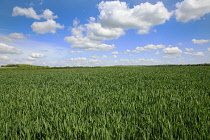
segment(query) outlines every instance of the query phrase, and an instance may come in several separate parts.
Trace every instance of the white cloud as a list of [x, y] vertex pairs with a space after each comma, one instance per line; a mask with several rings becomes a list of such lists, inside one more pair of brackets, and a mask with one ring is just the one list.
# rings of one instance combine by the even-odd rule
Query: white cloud
[[39, 34], [52, 33], [52, 34], [56, 33], [56, 29], [62, 29], [65, 27], [63, 26], [58, 23], [57, 23], [52, 19], [48, 19], [47, 21], [41, 22], [34, 22], [31, 26], [31, 27], [33, 30], [35, 32]]
[[102, 27], [100, 23], [89, 22], [91, 23], [87, 24], [86, 23], [87, 30], [87, 34], [88, 38], [90, 38], [92, 40], [104, 41], [105, 40], [111, 40], [116, 39], [123, 35], [124, 35], [124, 30], [120, 28], [106, 28]]
[[127, 50], [123, 52], [121, 52], [115, 51], [110, 54], [127, 54], [133, 52], [131, 50]]
[[[64, 38], [65, 41], [69, 43], [70, 43], [72, 48], [83, 49], [87, 51], [106, 51], [114, 49], [116, 47], [113, 45], [109, 45], [101, 43], [106, 40], [110, 40], [115, 39], [124, 34], [124, 31], [120, 29], [114, 28], [113, 29], [103, 28], [99, 23], [95, 23], [92, 21], [90, 21], [89, 24], [81, 25], [82, 26], [77, 26], [71, 29], [72, 36], [68, 36]], [[74, 25], [78, 25], [75, 22], [74, 20]], [[78, 21], [77, 22], [78, 24]]]
[[30, 61], [35, 61], [37, 59], [32, 57], [28, 57], [26, 58]]
[[7, 56], [0, 56], [0, 65], [4, 65], [10, 63], [11, 63], [11, 61], [9, 57]]
[[163, 56], [165, 58], [173, 58], [180, 55], [182, 53], [182, 49], [181, 51], [178, 47], [169, 47], [171, 48], [167, 48], [163, 49], [163, 53], [167, 55]]
[[101, 63], [101, 61], [96, 59], [88, 59], [84, 57], [80, 57], [78, 58], [72, 58], [68, 59], [67, 63], [71, 64], [71, 66], [91, 66], [100, 65]]
[[83, 49], [87, 51], [106, 51], [114, 49], [116, 47], [113, 45], [101, 44], [101, 42], [93, 41], [86, 37], [70, 36], [66, 37], [65, 36], [64, 40], [69, 43], [73, 45], [71, 45], [72, 48]]
[[176, 4], [177, 10], [175, 12], [176, 16], [176, 20], [182, 22], [186, 22], [193, 19], [195, 20], [199, 19], [206, 14], [210, 12], [210, 1], [208, 0], [183, 0], [185, 1], [179, 2]]
[[111, 53], [113, 54], [119, 54], [119, 52], [118, 51], [114, 51], [114, 52]]
[[194, 51], [194, 49], [192, 48], [185, 48], [186, 51]]
[[184, 54], [195, 56], [204, 56], [203, 52], [189, 53], [191, 52], [184, 52]]
[[21, 51], [11, 46], [7, 45], [3, 43], [0, 43], [0, 54], [20, 54], [21, 52]]
[[183, 43], [178, 43], [178, 45], [183, 45]]
[[5, 42], [13, 42], [15, 41], [11, 38], [6, 36], [1, 36], [0, 39], [0, 41]]
[[137, 60], [144, 61], [154, 61], [154, 59], [149, 59], [141, 58]]
[[155, 55], [159, 55], [160, 53], [158, 50], [155, 54]]
[[83, 51], [70, 51], [70, 54], [74, 54], [83, 53]]
[[26, 39], [26, 37], [22, 34], [24, 33], [13, 33], [9, 34], [9, 37], [13, 39]]
[[0, 56], [0, 61], [7, 61], [11, 59], [7, 56]]
[[43, 58], [45, 56], [43, 54], [37, 53], [32, 53], [30, 57], [31, 58]]
[[58, 18], [58, 16], [57, 15], [53, 16], [53, 14], [54, 14], [51, 10], [48, 9], [44, 10], [43, 14], [39, 16], [45, 19], [51, 19]]
[[139, 5], [134, 6], [131, 10], [125, 2], [115, 1], [108, 1], [106, 2], [102, 1], [98, 6], [100, 12], [99, 19], [103, 27], [115, 28], [130, 29], [139, 29], [138, 33], [140, 34], [144, 34], [148, 33], [150, 28], [153, 26], [165, 23], [166, 21], [170, 19], [171, 13], [167, 10], [162, 2], [158, 2], [154, 5], [151, 4], [147, 2]]
[[10, 34], [5, 36], [1, 36], [0, 39], [0, 41], [5, 42], [14, 42], [15, 39], [26, 39], [26, 37], [21, 33], [12, 33]]
[[207, 48], [208, 51], [210, 51], [210, 48]]
[[178, 54], [182, 53], [182, 49], [181, 51], [178, 47], [170, 47], [172, 48], [167, 48], [163, 49], [163, 52], [166, 54]]
[[75, 27], [79, 25], [80, 21], [76, 18], [77, 19], [73, 20], [73, 26]]
[[13, 11], [12, 16], [26, 16], [28, 18], [33, 18], [39, 20], [42, 18], [47, 19], [51, 19], [58, 18], [58, 17], [56, 14], [54, 17], [53, 13], [54, 14], [51, 10], [48, 9], [44, 10], [42, 14], [41, 15], [37, 15], [36, 11], [31, 7], [29, 8], [22, 8], [17, 6], [13, 8]]
[[84, 57], [80, 57], [78, 58], [71, 58], [68, 60], [73, 61], [86, 61], [88, 59]]
[[188, 52], [184, 52], [184, 54], [192, 55], [192, 53]]
[[136, 50], [131, 51], [135, 53], [140, 53], [140, 51]]
[[204, 56], [203, 52], [198, 52], [196, 53], [192, 54], [195, 56]]
[[122, 65], [147, 65], [164, 64], [162, 63], [164, 62], [153, 59], [122, 59], [118, 60], [114, 59], [89, 59], [84, 57], [81, 57], [77, 58], [71, 58], [66, 61], [53, 61], [48, 65], [63, 66], [105, 66]]
[[152, 59], [138, 58], [140, 59], [135, 60], [137, 59], [120, 59], [118, 63], [120, 65], [148, 65], [161, 64], [162, 62], [163, 61], [154, 60], [156, 59]]
[[192, 42], [195, 44], [200, 44], [201, 45], [205, 43], [210, 42], [210, 40], [206, 40], [202, 39], [200, 40], [192, 39]]
[[92, 58], [95, 59], [110, 59], [117, 58], [117, 56], [116, 55], [110, 56], [104, 55], [100, 56], [96, 55], [93, 55]]
[[140, 53], [142, 51], [146, 51], [155, 50], [163, 48], [165, 48], [165, 46], [163, 45], [156, 45], [150, 44], [144, 47], [136, 47], [136, 49], [131, 52]]
[[140, 64], [138, 60], [132, 59], [120, 59], [118, 63], [124, 65], [135, 65]]
[[96, 58], [100, 58], [100, 56], [94, 55], [91, 57], [95, 59]]
[[109, 57], [105, 55], [100, 56], [96, 55], [94, 55], [91, 57], [95, 59], [96, 58], [100, 58], [105, 59]]
[[[100, 12], [99, 19], [99, 23], [95, 22], [95, 17], [90, 17], [89, 23], [84, 25], [78, 26], [79, 22], [77, 19], [73, 21], [74, 28], [71, 29], [72, 36], [68, 36], [63, 39], [67, 42], [70, 43], [72, 48], [83, 49], [87, 51], [106, 51], [114, 49], [116, 45], [103, 44], [103, 41], [116, 39], [125, 34], [125, 29], [132, 29], [130, 28], [138, 29], [140, 33], [147, 33], [152, 26], [160, 24], [165, 23], [165, 21], [169, 19], [171, 15], [164, 6], [162, 2], [158, 2], [157, 4], [153, 5], [147, 2], [140, 5], [137, 5], [133, 8], [131, 10], [125, 2], [115, 1], [110, 1], [106, 2], [101, 2], [98, 6]], [[125, 52], [126, 54], [131, 52], [130, 50]]]
[[33, 18], [39, 20], [40, 18], [38, 14], [37, 16], [37, 14], [32, 7], [28, 8], [21, 8], [17, 6], [13, 8], [13, 11], [12, 16], [25, 16], [29, 18]]
[[131, 52], [131, 50], [126, 50], [126, 51], [121, 54], [127, 54]]

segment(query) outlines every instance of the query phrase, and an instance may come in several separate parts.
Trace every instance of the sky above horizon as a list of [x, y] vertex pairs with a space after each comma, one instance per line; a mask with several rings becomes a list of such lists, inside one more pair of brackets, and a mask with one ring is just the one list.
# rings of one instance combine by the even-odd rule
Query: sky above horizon
[[115, 1], [87, 0], [17, 0], [0, 0], [0, 65], [13, 64], [26, 64], [56, 66], [102, 66], [125, 65], [148, 65], [171, 64], [189, 64], [210, 63], [210, 0], [179, 0], [175, 1], [167, 0], [119, 0]]

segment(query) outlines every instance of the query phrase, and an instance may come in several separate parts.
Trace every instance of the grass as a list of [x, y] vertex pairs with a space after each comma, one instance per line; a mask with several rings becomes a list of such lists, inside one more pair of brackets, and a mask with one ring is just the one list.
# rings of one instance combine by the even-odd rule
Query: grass
[[181, 67], [176, 66], [174, 67], [127, 67], [105, 68], [85, 68], [63, 69], [28, 70], [0, 71], [0, 139], [98, 139], [179, 139], [210, 139], [210, 119], [209, 115], [210, 103], [210, 67], [201, 66]]

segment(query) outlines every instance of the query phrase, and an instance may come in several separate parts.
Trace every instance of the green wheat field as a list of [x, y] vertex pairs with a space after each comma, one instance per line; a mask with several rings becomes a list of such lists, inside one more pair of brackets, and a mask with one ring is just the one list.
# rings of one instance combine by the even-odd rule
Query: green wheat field
[[126, 67], [112, 67], [90, 68], [54, 69], [24, 70], [0, 70], [0, 139], [4, 140], [33, 139], [39, 139], [60, 140], [67, 139], [71, 140], [75, 139], [86, 140], [92, 139], [95, 140], [155, 140], [200, 139], [205, 140], [210, 139], [210, 66], [184, 66], [162, 67], [146, 67], [128, 66]]

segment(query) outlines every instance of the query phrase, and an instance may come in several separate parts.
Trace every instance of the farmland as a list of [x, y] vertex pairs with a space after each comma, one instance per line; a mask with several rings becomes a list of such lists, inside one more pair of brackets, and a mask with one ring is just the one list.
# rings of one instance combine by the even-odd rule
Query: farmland
[[129, 67], [85, 68], [63, 69], [22, 70], [0, 70], [0, 139], [98, 139], [210, 139], [210, 105], [210, 66], [175, 66], [173, 67]]

